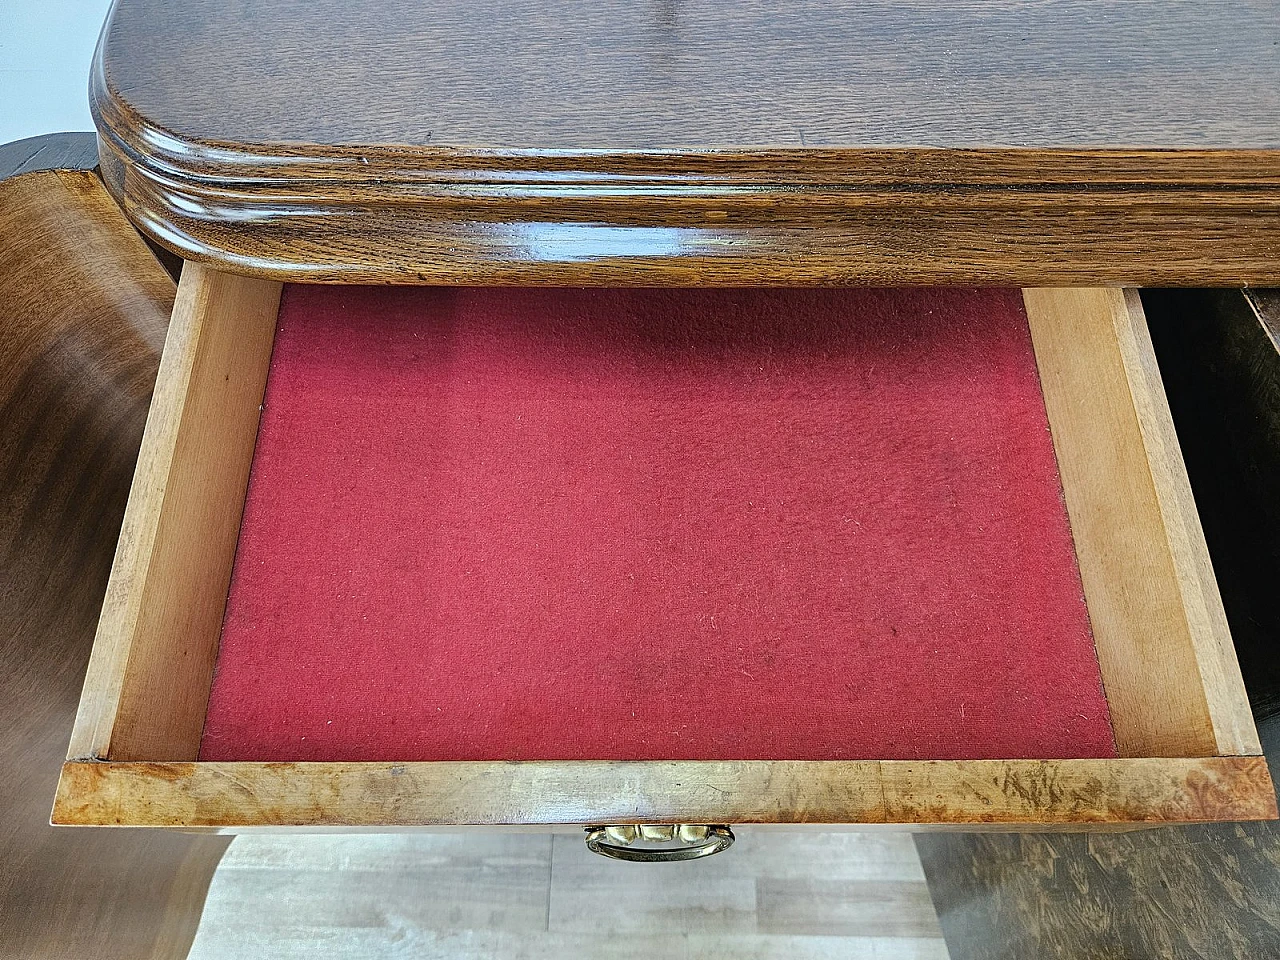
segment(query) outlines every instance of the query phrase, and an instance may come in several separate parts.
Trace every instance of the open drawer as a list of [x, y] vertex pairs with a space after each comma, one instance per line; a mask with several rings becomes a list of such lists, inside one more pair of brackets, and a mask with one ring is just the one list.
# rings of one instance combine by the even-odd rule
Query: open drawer
[[276, 328], [281, 285], [186, 265], [80, 707], [53, 814], [54, 823], [214, 828], [584, 824], [838, 824], [1074, 826], [1275, 818], [1275, 796], [1257, 738], [1136, 292], [1113, 289], [1026, 290], [1024, 302], [1116, 754], [1072, 759], [635, 759], [439, 759], [203, 761], [199, 760]]

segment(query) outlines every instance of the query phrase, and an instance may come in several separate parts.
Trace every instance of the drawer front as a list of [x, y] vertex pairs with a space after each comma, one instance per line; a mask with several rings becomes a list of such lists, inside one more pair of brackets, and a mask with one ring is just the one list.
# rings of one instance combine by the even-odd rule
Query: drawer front
[[932, 825], [970, 829], [979, 824], [1028, 829], [1263, 819], [1275, 817], [1275, 802], [1265, 761], [1260, 756], [1043, 761], [582, 761], [379, 763], [156, 763], [68, 761], [60, 782], [54, 820], [61, 823], [219, 828], [278, 826], [318, 828], [394, 826], [671, 823], [894, 825], [913, 830]]

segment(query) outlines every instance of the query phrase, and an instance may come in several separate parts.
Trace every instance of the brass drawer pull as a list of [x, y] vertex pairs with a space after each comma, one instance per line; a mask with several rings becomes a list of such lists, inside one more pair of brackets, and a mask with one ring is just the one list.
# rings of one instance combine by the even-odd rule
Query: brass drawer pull
[[[592, 852], [615, 859], [636, 862], [669, 862], [690, 860], [713, 855], [727, 849], [736, 839], [729, 825], [640, 825], [624, 824], [620, 825], [599, 825], [586, 827], [586, 845]], [[634, 845], [638, 843], [655, 845]]]

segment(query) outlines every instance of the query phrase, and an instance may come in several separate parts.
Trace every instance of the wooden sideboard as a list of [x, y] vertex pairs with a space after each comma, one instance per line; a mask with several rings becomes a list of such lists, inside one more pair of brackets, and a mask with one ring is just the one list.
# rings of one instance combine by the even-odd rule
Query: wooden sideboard
[[[1139, 301], [1134, 286], [1257, 285], [1280, 281], [1279, 25], [1268, 3], [835, 3], [629, 2], [529, 4], [389, 1], [367, 9], [329, 0], [224, 6], [117, 0], [101, 39], [90, 86], [105, 182], [143, 234], [187, 259], [108, 596], [54, 815], [55, 822], [189, 827], [825, 823], [1095, 827], [1275, 817], [1276, 809]], [[1117, 759], [582, 760], [409, 762], [199, 762], [197, 753], [284, 282], [324, 284], [678, 286], [1019, 286], [1024, 298], [1119, 752]]]

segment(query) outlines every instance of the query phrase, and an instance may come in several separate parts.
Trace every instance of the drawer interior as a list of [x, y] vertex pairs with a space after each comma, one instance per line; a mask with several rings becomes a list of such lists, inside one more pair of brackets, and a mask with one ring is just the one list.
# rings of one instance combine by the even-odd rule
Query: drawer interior
[[203, 760], [891, 759], [1114, 756], [1116, 751], [1020, 290], [402, 288], [293, 286], [284, 292], [200, 755]]
[[[70, 822], [286, 823], [549, 822], [606, 819], [1069, 822], [1267, 815], [1275, 806], [1136, 293], [1117, 290], [935, 291], [554, 291], [310, 288], [281, 286], [187, 265], [54, 817]], [[944, 804], [950, 779], [982, 800]], [[692, 780], [722, 785], [689, 802]], [[157, 813], [159, 792], [188, 813]], [[378, 813], [346, 809], [378, 797]]]

